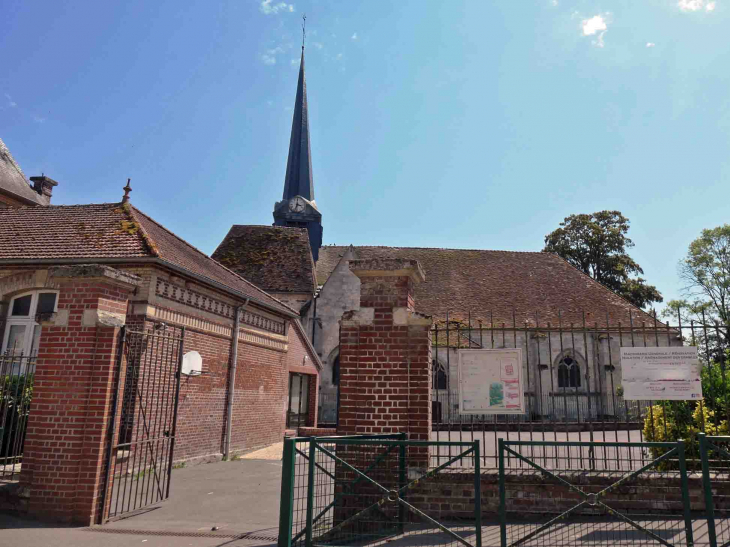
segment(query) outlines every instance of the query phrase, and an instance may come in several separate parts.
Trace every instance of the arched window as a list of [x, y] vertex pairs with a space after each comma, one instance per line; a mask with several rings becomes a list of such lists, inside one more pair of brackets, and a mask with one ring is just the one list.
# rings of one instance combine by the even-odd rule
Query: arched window
[[340, 373], [340, 359], [339, 354], [335, 359], [333, 363], [332, 370], [332, 383], [335, 387], [339, 385]]
[[563, 388], [577, 388], [581, 387], [581, 380], [580, 367], [576, 359], [570, 356], [565, 356], [559, 361], [558, 368], [558, 387]]
[[440, 361], [434, 359], [432, 363], [433, 367], [433, 388], [440, 390], [446, 390], [448, 385], [447, 374], [444, 365], [439, 362]]
[[32, 355], [37, 352], [41, 328], [38, 322], [42, 316], [48, 315], [56, 311], [57, 303], [57, 291], [34, 291], [29, 293], [22, 293], [12, 298], [8, 310], [7, 320], [2, 347], [2, 351], [17, 354]]

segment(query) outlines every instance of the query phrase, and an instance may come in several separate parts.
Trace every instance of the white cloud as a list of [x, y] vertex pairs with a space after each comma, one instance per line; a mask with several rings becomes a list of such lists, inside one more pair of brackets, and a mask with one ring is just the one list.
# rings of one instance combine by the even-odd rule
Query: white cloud
[[706, 0], [679, 0], [677, 5], [681, 11], [688, 12], [694, 12], [699, 11], [703, 9], [708, 12], [715, 11], [717, 2], [713, 0], [706, 3]]
[[357, 40], [358, 38], [357, 32], [355, 32], [351, 37], [352, 40]]
[[608, 14], [604, 15], [596, 15], [588, 19], [583, 19], [581, 23], [583, 36], [596, 36], [596, 39], [591, 42], [598, 47], [604, 47], [604, 36], [607, 31], [607, 27], [608, 23], [607, 18]]
[[286, 12], [294, 12], [294, 5], [281, 2], [274, 4], [272, 0], [262, 0], [260, 4], [259, 8], [261, 12], [267, 15], [276, 14], [281, 11]]
[[551, 2], [550, 2], [553, 7], [557, 7], [559, 3], [558, 0], [551, 0]]
[[279, 54], [284, 53], [284, 49], [282, 46], [278, 46], [272, 49], [268, 49], [265, 53], [261, 54], [261, 59], [264, 64], [269, 65], [274, 65], [277, 61], [276, 56]]
[[313, 42], [312, 45], [318, 49], [320, 50], [323, 49], [323, 44], [318, 42]]
[[291, 65], [294, 66], [298, 65], [300, 63], [300, 59], [296, 58], [292, 58], [290, 62]]
[[45, 122], [46, 120], [47, 119], [39, 116], [35, 116], [34, 114], [33, 119], [36, 123], [37, 123], [41, 124]]
[[335, 58], [335, 60], [339, 61], [340, 60], [343, 58], [343, 53], [339, 53]]
[[11, 96], [8, 94], [6, 93], [4, 94], [8, 101], [8, 106], [12, 108], [18, 107], [16, 102], [12, 100]]
[[647, 48], [651, 48], [655, 47], [656, 44], [652, 42], [647, 42], [646, 46]]

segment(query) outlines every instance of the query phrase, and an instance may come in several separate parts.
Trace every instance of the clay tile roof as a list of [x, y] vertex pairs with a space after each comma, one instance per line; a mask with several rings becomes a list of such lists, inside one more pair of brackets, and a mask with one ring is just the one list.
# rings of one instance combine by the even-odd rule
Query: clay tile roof
[[117, 203], [107, 204], [10, 208], [0, 209], [0, 261], [9, 262], [16, 260], [30, 260], [76, 259], [87, 262], [114, 259], [156, 258], [240, 294], [257, 300], [289, 315], [296, 312], [240, 276], [217, 262], [180, 238], [134, 207]]
[[29, 204], [48, 205], [50, 201], [48, 197], [37, 193], [30, 185], [21, 169], [12, 156], [3, 141], [0, 138], [0, 191], [7, 193], [20, 200]]
[[212, 255], [213, 258], [253, 283], [263, 290], [273, 292], [295, 292], [313, 295], [316, 287], [315, 270], [307, 230], [303, 228], [264, 226], [234, 225]]
[[[450, 319], [466, 320], [470, 312], [473, 321], [482, 320], [486, 326], [491, 321], [498, 325], [503, 322], [508, 326], [512, 325], [513, 314], [518, 327], [527, 322], [534, 327], [537, 313], [540, 326], [549, 322], [556, 327], [560, 320], [563, 326], [582, 325], [584, 310], [587, 325], [605, 325], [607, 320], [613, 327], [619, 322], [628, 327], [630, 313], [636, 327], [644, 320], [651, 327], [655, 319], [552, 253], [423, 248], [358, 246], [353, 248], [356, 259], [405, 258], [418, 260], [425, 273], [425, 282], [416, 286], [415, 295], [416, 310], [433, 316], [437, 320], [443, 320], [449, 311]], [[317, 264], [317, 279], [320, 284], [324, 283], [348, 250], [345, 246], [322, 246]]]

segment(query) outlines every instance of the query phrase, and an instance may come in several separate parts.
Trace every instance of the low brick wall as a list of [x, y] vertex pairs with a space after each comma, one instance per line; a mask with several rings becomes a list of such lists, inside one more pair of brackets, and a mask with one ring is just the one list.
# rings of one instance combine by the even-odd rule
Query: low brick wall
[[[576, 506], [584, 497], [554, 479], [531, 473], [520, 474], [511, 473], [506, 476], [506, 509], [511, 518], [538, 512], [549, 513], [561, 512]], [[474, 513], [474, 474], [462, 472], [445, 472], [435, 477], [424, 480], [408, 491], [407, 500], [431, 515], [446, 519], [453, 518], [472, 518]], [[638, 478], [625, 485], [620, 486], [600, 498], [605, 504], [620, 511], [634, 512], [641, 511], [681, 515], [684, 507], [682, 499], [681, 482], [678, 476], [665, 476], [658, 475]], [[481, 504], [483, 517], [495, 519], [499, 506], [499, 492], [498, 473], [481, 474]], [[586, 492], [595, 493], [615, 483], [622, 476], [590, 475], [565, 476], [566, 480]], [[704, 498], [700, 476], [693, 475], [688, 479], [690, 503], [692, 511], [704, 511]], [[730, 495], [730, 481], [718, 481], [713, 483], [713, 491], [716, 495], [715, 502], [721, 504], [719, 508], [730, 509], [726, 496]], [[586, 507], [587, 512], [596, 512], [592, 507]]]
[[337, 430], [333, 428], [326, 428], [304, 427], [300, 427], [298, 430], [298, 435], [302, 437], [319, 437], [334, 436], [337, 434]]

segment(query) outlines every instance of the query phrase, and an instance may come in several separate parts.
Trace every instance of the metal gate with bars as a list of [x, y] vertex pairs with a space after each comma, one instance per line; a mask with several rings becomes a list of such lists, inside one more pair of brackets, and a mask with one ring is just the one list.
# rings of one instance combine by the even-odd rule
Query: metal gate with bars
[[140, 330], [122, 329], [118, 359], [117, 384], [115, 388], [107, 462], [103, 521], [114, 519], [149, 506], [169, 497], [171, 475], [176, 436], [177, 416], [185, 332], [184, 328], [178, 329], [159, 323], [146, 323]]
[[[645, 443], [531, 442], [499, 440], [499, 491], [500, 543], [502, 547], [513, 547], [521, 545], [552, 545], [561, 546], [594, 544], [607, 545], [663, 545], [667, 547], [692, 546], [694, 542], [684, 442]], [[594, 456], [592, 471], [588, 466], [588, 455]], [[637, 460], [637, 452], [649, 456]], [[506, 463], [508, 459], [514, 460], [510, 467]], [[634, 462], [627, 461], [634, 454]]]
[[[406, 440], [403, 435], [376, 437], [337, 437], [290, 439], [285, 442], [280, 519], [279, 547], [357, 545], [396, 541], [412, 545], [463, 545], [467, 547], [481, 547], [481, 488], [479, 468], [479, 442], [445, 443]], [[453, 503], [457, 490], [460, 503]]]
[[0, 481], [15, 481], [19, 479], [22, 462], [26, 431], [32, 398], [36, 361], [35, 355], [26, 355], [7, 352], [0, 356]]

